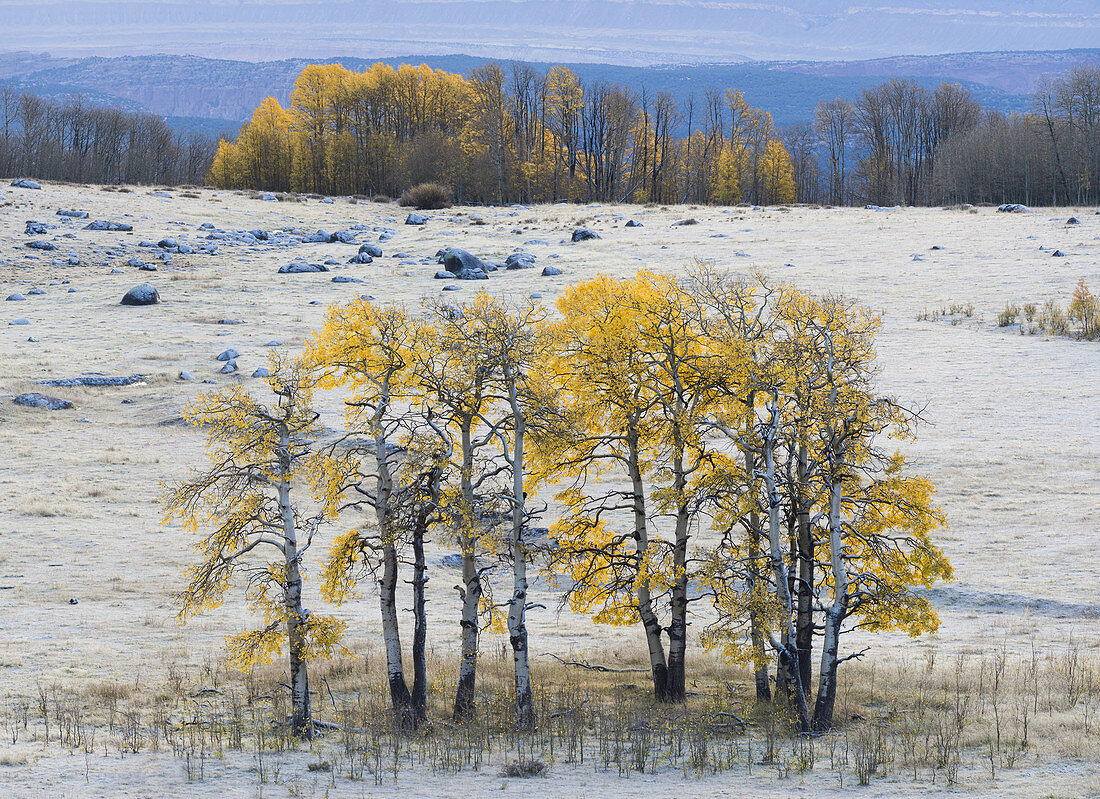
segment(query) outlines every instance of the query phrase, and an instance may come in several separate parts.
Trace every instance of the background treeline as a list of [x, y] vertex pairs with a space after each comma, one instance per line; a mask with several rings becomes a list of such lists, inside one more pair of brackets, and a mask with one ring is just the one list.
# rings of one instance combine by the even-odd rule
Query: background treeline
[[[654, 95], [617, 84], [597, 83], [585, 87], [571, 70], [557, 66], [544, 76], [523, 64], [491, 64], [472, 70], [467, 77], [421, 66], [392, 68], [381, 63], [361, 73], [336, 65], [307, 67], [296, 81], [288, 110], [271, 97], [262, 103], [235, 142], [221, 141], [209, 181], [223, 187], [350, 194], [399, 194], [407, 187], [427, 180], [447, 184], [461, 201], [501, 202], [516, 201], [792, 202], [796, 199], [790, 160], [769, 114], [749, 106], [739, 92], [709, 93], [704, 102], [679, 109], [668, 92]], [[679, 127], [693, 131], [685, 138], [674, 135]]]
[[1034, 96], [1033, 113], [1005, 115], [994, 111], [984, 111], [964, 88], [946, 83], [932, 92], [909, 80], [894, 80], [864, 92], [855, 102], [839, 99], [819, 104], [813, 126], [794, 126], [784, 136], [792, 156], [800, 201], [811, 202], [931, 205], [970, 202], [1045, 204], [1090, 204], [1100, 201], [1100, 66], [1081, 66], [1057, 81], [1044, 82]]
[[288, 109], [269, 97], [233, 142], [221, 142], [208, 180], [223, 187], [324, 192], [334, 194], [398, 194], [414, 184], [430, 180], [448, 185], [465, 202], [601, 201], [737, 203], [826, 202], [834, 204], [929, 205], [968, 202], [1096, 203], [1100, 163], [1100, 68], [1085, 65], [1039, 87], [1031, 114], [1006, 114], [983, 110], [967, 89], [946, 83], [933, 91], [901, 78], [864, 91], [854, 102], [840, 98], [820, 104], [812, 122], [778, 131], [768, 113], [749, 106], [738, 90], [710, 91], [677, 104], [672, 96], [605, 82], [585, 85], [568, 68], [556, 67], [543, 76], [524, 64], [488, 64], [463, 76], [429, 68], [378, 65], [357, 73], [336, 65], [307, 67], [297, 79]]
[[59, 101], [47, 100], [31, 94], [0, 88], [0, 175], [19, 176], [102, 184], [202, 184], [213, 157], [216, 145], [209, 137], [196, 133], [182, 134], [172, 130], [161, 116], [93, 105], [78, 97]]

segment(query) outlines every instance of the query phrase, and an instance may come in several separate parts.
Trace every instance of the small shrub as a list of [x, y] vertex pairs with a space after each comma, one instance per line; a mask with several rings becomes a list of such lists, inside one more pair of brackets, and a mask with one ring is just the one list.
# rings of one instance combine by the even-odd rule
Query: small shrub
[[383, 194], [377, 194], [372, 198], [375, 203], [386, 204], [393, 202], [393, 198], [387, 195]]
[[1007, 327], [1017, 322], [1020, 312], [1020, 307], [1013, 303], [1006, 306], [1004, 310], [998, 315], [998, 327]]
[[526, 778], [532, 777], [545, 776], [549, 770], [548, 764], [541, 760], [542, 759], [522, 759], [514, 761], [504, 766], [500, 774], [503, 777]]
[[398, 204], [404, 207], [413, 207], [423, 210], [434, 210], [452, 207], [452, 196], [449, 188], [437, 183], [422, 183], [405, 190]]

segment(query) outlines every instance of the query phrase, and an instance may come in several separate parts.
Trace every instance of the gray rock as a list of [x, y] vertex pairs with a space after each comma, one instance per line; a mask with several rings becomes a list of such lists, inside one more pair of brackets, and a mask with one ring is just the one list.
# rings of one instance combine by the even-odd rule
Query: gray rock
[[266, 193], [261, 195], [260, 199], [263, 201], [272, 202], [278, 202], [278, 197], [271, 193]]
[[238, 367], [235, 361], [231, 360], [226, 362], [220, 370], [220, 373], [225, 374], [230, 374], [238, 371]]
[[361, 251], [347, 261], [350, 264], [368, 264], [372, 263], [374, 259], [372, 255], [366, 252]]
[[1078, 218], [1072, 215], [1066, 222], [1067, 225], [1076, 225], [1081, 223]]
[[224, 325], [232, 325], [245, 324], [245, 320], [241, 319], [229, 318], [226, 318], [217, 320], [217, 324]]
[[302, 261], [294, 261], [279, 268], [278, 272], [282, 274], [329, 272], [328, 267], [321, 264], [309, 263]]
[[444, 291], [456, 291], [461, 290], [461, 286], [453, 284], [448, 284], [441, 289]]
[[128, 386], [143, 382], [145, 378], [144, 374], [131, 374], [133, 375], [116, 377], [100, 375], [86, 375], [74, 378], [66, 378], [35, 381], [40, 385], [55, 387], [65, 387], [82, 386], [99, 387]]
[[330, 243], [345, 243], [349, 244], [354, 243], [356, 234], [354, 231], [346, 230], [340, 231], [333, 234], [330, 239]]
[[416, 213], [411, 213], [407, 215], [405, 222], [406, 225], [425, 225], [428, 221], [428, 217], [424, 215]]
[[10, 295], [6, 298], [6, 301], [25, 301], [26, 297], [22, 294], [17, 292]]
[[508, 270], [514, 270], [525, 269], [534, 267], [536, 258], [533, 254], [525, 252], [513, 252], [505, 259], [505, 268]]
[[444, 266], [446, 270], [457, 275], [467, 271], [479, 271], [484, 273], [488, 271], [486, 264], [481, 259], [462, 249], [458, 248], [447, 247], [438, 253], [439, 261]]
[[638, 227], [642, 227], [643, 225], [642, 223], [632, 219], [626, 222], [625, 227], [634, 228]]
[[24, 178], [15, 180], [11, 184], [11, 186], [16, 187], [35, 190], [40, 190], [41, 188], [40, 184], [33, 180]]
[[446, 270], [437, 270], [433, 278], [442, 280], [455, 279], [456, 275]]
[[188, 371], [184, 370], [179, 373], [178, 379], [182, 381], [194, 381], [195, 379], [194, 375]]
[[332, 278], [332, 282], [337, 283], [364, 283], [362, 279], [346, 275], [337, 275]]
[[118, 232], [129, 232], [133, 230], [132, 225], [128, 224], [102, 220], [97, 220], [90, 223], [84, 227], [84, 230]]
[[40, 288], [36, 287], [27, 291], [28, 295], [37, 296], [45, 295], [46, 291]]
[[1063, 251], [1056, 249], [1050, 254], [1054, 257], [1065, 257], [1066, 255]]
[[219, 361], [231, 361], [239, 357], [239, 352], [231, 348], [225, 350], [216, 356], [215, 359]]
[[56, 229], [56, 226], [55, 226], [33, 221], [27, 221], [25, 231], [25, 235], [30, 236], [40, 236], [47, 235], [50, 229]]
[[305, 237], [302, 240], [303, 243], [330, 243], [334, 235], [322, 229], [318, 229], [315, 233]]
[[358, 252], [361, 254], [367, 254], [373, 257], [381, 257], [383, 254], [382, 248], [373, 243], [365, 243], [360, 246]]
[[260, 367], [255, 370], [252, 374], [252, 378], [266, 378], [270, 377], [270, 373], [268, 368], [264, 367]]
[[442, 556], [441, 565], [446, 568], [461, 568], [463, 564], [463, 559], [461, 554], [450, 554]]
[[698, 220], [691, 218], [680, 220], [672, 224], [672, 226], [687, 226], [694, 225], [698, 224]]
[[157, 242], [157, 246], [165, 250], [178, 250], [180, 245], [177, 240], [170, 238], [165, 238]]
[[74, 407], [72, 402], [64, 399], [50, 396], [35, 392], [31, 392], [18, 395], [14, 398], [15, 404], [27, 407], [42, 408], [50, 410], [70, 409]]
[[28, 325], [30, 324], [29, 320], [25, 318], [18, 318], [10, 322], [9, 321], [9, 326], [13, 326]]
[[46, 251], [53, 251], [58, 249], [57, 245], [51, 242], [38, 240], [30, 241], [25, 244], [26, 248]]
[[571, 239], [573, 243], [589, 240], [602, 238], [597, 233], [585, 228], [579, 228], [573, 231]]
[[1028, 213], [1031, 209], [1026, 205], [1015, 203], [1006, 203], [999, 206], [996, 211], [1006, 213]]
[[30, 343], [38, 343], [39, 341], [38, 337], [31, 336], [26, 340]]
[[546, 266], [542, 271], [542, 276], [555, 276], [563, 274], [563, 270], [557, 267], [551, 266]]
[[149, 305], [159, 303], [160, 300], [158, 291], [150, 284], [144, 283], [129, 290], [122, 299], [120, 304], [134, 306]]
[[268, 342], [263, 346], [273, 347], [282, 346], [282, 342], [278, 340], [272, 340]]

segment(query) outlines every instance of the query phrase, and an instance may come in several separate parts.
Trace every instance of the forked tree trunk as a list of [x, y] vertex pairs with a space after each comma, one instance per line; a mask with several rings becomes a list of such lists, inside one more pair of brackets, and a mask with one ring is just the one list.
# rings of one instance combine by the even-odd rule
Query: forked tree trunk
[[[527, 554], [523, 536], [525, 523], [524, 464], [525, 422], [518, 398], [516, 385], [514, 379], [509, 384], [509, 397], [513, 415], [512, 490], [512, 530], [510, 546], [513, 569], [513, 594], [509, 604], [508, 627], [514, 662], [516, 721], [520, 730], [533, 730], [535, 721], [528, 648], [528, 634], [525, 622], [528, 590], [527, 569]], [[506, 378], [511, 376], [506, 372]]]
[[814, 630], [813, 607], [815, 544], [810, 522], [809, 504], [806, 498], [808, 490], [807, 481], [808, 458], [806, 442], [800, 442], [798, 451], [797, 474], [797, 486], [792, 495], [797, 505], [798, 565], [796, 640], [795, 644], [799, 659], [799, 676], [804, 690], [808, 690], [812, 682], [812, 655]]
[[289, 656], [290, 686], [292, 712], [291, 719], [291, 732], [294, 737], [304, 740], [311, 740], [313, 736], [304, 630], [307, 620], [307, 613], [302, 606], [302, 579], [300, 574], [296, 524], [290, 501], [290, 446], [289, 431], [285, 422], [279, 424], [280, 440], [279, 466], [280, 478], [277, 484], [278, 503], [283, 529], [283, 539], [282, 548], [286, 570], [283, 597], [286, 619]]
[[476, 560], [476, 532], [468, 526], [480, 523], [471, 517], [474, 513], [474, 501], [472, 481], [473, 461], [472, 418], [463, 419], [461, 434], [462, 456], [461, 486], [466, 515], [460, 535], [460, 543], [462, 550], [462, 568], [461, 655], [453, 714], [454, 722], [470, 721], [476, 714], [475, 695], [479, 632], [478, 617], [479, 607], [483, 592]]
[[[645, 632], [650, 659], [655, 699], [662, 702], [668, 700], [668, 667], [663, 646], [661, 625], [653, 609], [649, 581], [645, 578], [639, 578], [636, 587], [639, 615]], [[628, 432], [628, 465], [632, 486], [636, 550], [639, 569], [646, 556], [648, 545], [648, 534], [643, 480], [640, 466], [639, 441], [638, 431], [632, 428]]]
[[402, 730], [411, 730], [417, 725], [412, 709], [412, 699], [404, 675], [399, 629], [396, 593], [398, 579], [397, 570], [398, 566], [396, 550], [392, 542], [383, 544], [383, 573], [380, 582], [380, 603], [383, 637], [387, 662], [387, 674], [395, 725]]
[[830, 447], [831, 471], [829, 525], [831, 563], [833, 580], [833, 601], [826, 610], [824, 636], [819, 674], [819, 683], [813, 718], [813, 731], [824, 732], [831, 729], [837, 688], [837, 674], [839, 663], [839, 642], [842, 624], [848, 612], [849, 597], [841, 514], [843, 487], [838, 471], [838, 465], [844, 451], [842, 442], [831, 442]]
[[769, 526], [769, 558], [775, 586], [778, 609], [782, 616], [782, 627], [780, 639], [773, 635], [772, 645], [779, 653], [779, 666], [783, 671], [783, 680], [787, 689], [792, 712], [796, 719], [802, 732], [809, 732], [811, 723], [805, 690], [799, 675], [798, 654], [793, 644], [795, 637], [792, 600], [789, 588], [790, 573], [784, 558], [785, 554], [780, 515], [780, 501], [777, 487], [774, 448], [779, 426], [779, 412], [777, 401], [773, 399], [769, 404], [770, 419], [763, 443], [764, 467], [764, 479], [768, 502]]
[[418, 724], [426, 719], [427, 670], [426, 665], [426, 632], [427, 628], [425, 591], [427, 582], [424, 546], [431, 514], [435, 512], [438, 505], [441, 470], [436, 466], [430, 471], [428, 479], [428, 495], [419, 507], [412, 537], [413, 559], [413, 578], [412, 582], [414, 625], [412, 646], [413, 684], [411, 699], [413, 714]]
[[[769, 671], [764, 649], [765, 643], [764, 625], [758, 605], [754, 602], [750, 604], [750, 637], [754, 667], [755, 692], [758, 701], [771, 701], [771, 689]], [[749, 514], [748, 548], [749, 552], [749, 565], [746, 582], [748, 588], [752, 593], [758, 586], [756, 571], [760, 558], [760, 521], [758, 512], [754, 507]], [[755, 460], [752, 452], [745, 446], [743, 453], [746, 475], [751, 477], [755, 472]], [[754, 414], [754, 396], [750, 394], [746, 403], [746, 427], [752, 427]]]
[[685, 474], [682, 455], [678, 452], [673, 459], [674, 486], [678, 499], [677, 514], [675, 524], [675, 542], [673, 550], [673, 564], [675, 575], [671, 591], [670, 623], [668, 629], [669, 644], [667, 701], [682, 702], [686, 696], [687, 617], [688, 603], [687, 588], [688, 580], [686, 571], [690, 518], [685, 498], [687, 479]]

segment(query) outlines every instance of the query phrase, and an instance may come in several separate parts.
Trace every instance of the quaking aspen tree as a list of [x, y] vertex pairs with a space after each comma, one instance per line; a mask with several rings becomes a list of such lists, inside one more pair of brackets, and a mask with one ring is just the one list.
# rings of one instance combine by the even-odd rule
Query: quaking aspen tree
[[[425, 588], [427, 580], [424, 546], [430, 527], [439, 520], [441, 487], [452, 446], [449, 437], [432, 419], [414, 392], [415, 380], [411, 370], [412, 352], [421, 333], [420, 324], [399, 308], [379, 308], [364, 300], [330, 308], [323, 329], [308, 343], [307, 358], [316, 371], [320, 388], [348, 388], [352, 394], [345, 401], [347, 434], [336, 446], [354, 455], [359, 465], [346, 475], [341, 508], [365, 506], [374, 512], [374, 522], [337, 537], [324, 570], [323, 595], [338, 602], [352, 595], [358, 580], [367, 573], [378, 578], [381, 622], [387, 661], [387, 676], [395, 719], [401, 729], [415, 729], [426, 717], [427, 674], [425, 649], [427, 629]], [[412, 646], [413, 680], [411, 691], [405, 677], [398, 616], [397, 590], [401, 561], [412, 550], [413, 642]]]
[[[335, 516], [344, 463], [317, 450], [317, 415], [310, 406], [314, 385], [308, 370], [298, 362], [275, 362], [268, 383], [277, 400], [271, 405], [263, 404], [238, 387], [203, 395], [186, 413], [186, 418], [206, 431], [211, 467], [168, 489], [164, 497], [167, 521], [175, 519], [196, 538], [197, 561], [186, 570], [187, 585], [178, 596], [182, 621], [222, 604], [228, 590], [242, 582], [249, 607], [264, 618], [262, 628], [226, 638], [229, 661], [244, 670], [268, 661], [285, 646], [288, 650], [292, 735], [306, 740], [313, 736], [308, 670], [308, 661], [335, 653], [345, 626], [342, 621], [307, 611], [303, 599], [304, 557], [312, 545], [317, 528]], [[299, 494], [312, 493], [312, 504]]]

